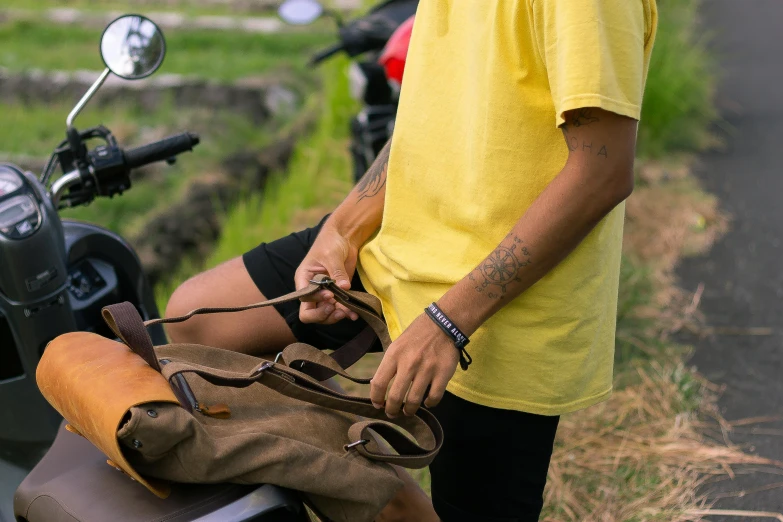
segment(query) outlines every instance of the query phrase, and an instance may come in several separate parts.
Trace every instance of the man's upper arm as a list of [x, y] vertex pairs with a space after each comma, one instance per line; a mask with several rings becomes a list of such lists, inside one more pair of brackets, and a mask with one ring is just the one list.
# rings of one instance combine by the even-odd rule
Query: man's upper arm
[[634, 161], [637, 123], [635, 119], [595, 107], [586, 107], [565, 112], [565, 122], [561, 127], [569, 152], [567, 165], [582, 171], [591, 178], [611, 185], [617, 192], [618, 198], [623, 199], [629, 194], [633, 187], [633, 165]]

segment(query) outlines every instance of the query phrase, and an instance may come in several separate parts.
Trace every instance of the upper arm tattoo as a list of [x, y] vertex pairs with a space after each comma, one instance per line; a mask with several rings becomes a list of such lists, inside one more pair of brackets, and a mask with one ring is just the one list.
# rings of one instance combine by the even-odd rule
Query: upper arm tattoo
[[606, 145], [594, 145], [592, 140], [582, 132], [584, 128], [600, 121], [592, 108], [581, 108], [576, 110], [570, 111], [565, 114], [565, 122], [561, 126], [569, 151], [574, 152], [581, 151], [581, 152], [603, 157], [608, 159], [608, 151]]
[[357, 185], [358, 195], [357, 203], [361, 201], [365, 198], [370, 198], [379, 194], [386, 184], [390, 147], [390, 141], [381, 151], [376, 159], [362, 178]]

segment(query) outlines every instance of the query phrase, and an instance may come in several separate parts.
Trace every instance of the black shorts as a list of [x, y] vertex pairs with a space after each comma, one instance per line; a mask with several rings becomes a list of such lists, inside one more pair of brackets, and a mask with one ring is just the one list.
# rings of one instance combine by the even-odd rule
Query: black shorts
[[[447, 392], [439, 405], [432, 409], [444, 428], [445, 441], [441, 451], [431, 466], [433, 504], [442, 522], [525, 522], [538, 520], [542, 506], [543, 491], [559, 418], [487, 407], [467, 401]], [[244, 263], [252, 279], [266, 298], [275, 298], [295, 290], [294, 273], [310, 249], [326, 217], [315, 227], [301, 231], [272, 242], [260, 245], [243, 256]], [[359, 334], [365, 327], [363, 320], [352, 321], [346, 318], [334, 325], [305, 324], [299, 321], [299, 302], [274, 305], [298, 340], [323, 349], [337, 349]], [[357, 274], [351, 281], [352, 290], [365, 291]]]

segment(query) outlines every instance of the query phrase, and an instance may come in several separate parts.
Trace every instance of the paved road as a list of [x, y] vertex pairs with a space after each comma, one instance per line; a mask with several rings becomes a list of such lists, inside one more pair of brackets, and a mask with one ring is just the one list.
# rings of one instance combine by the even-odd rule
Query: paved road
[[[692, 362], [711, 380], [728, 385], [719, 405], [728, 420], [775, 414], [783, 416], [783, 231], [783, 63], [783, 0], [705, 0], [701, 12], [707, 29], [715, 32], [715, 45], [725, 76], [719, 91], [719, 104], [724, 115], [735, 130], [727, 138], [727, 150], [706, 155], [697, 173], [707, 189], [721, 197], [724, 209], [734, 216], [732, 230], [705, 257], [686, 261], [679, 272], [686, 288], [695, 289], [700, 282], [706, 284], [701, 307], [711, 325], [738, 327], [765, 326], [775, 328], [772, 336], [720, 336], [698, 342]], [[783, 487], [720, 501], [718, 506], [724, 508], [783, 512]], [[753, 445], [755, 453], [783, 461], [783, 436], [735, 435], [733, 440]], [[739, 478], [723, 485], [725, 491], [747, 490], [783, 481], [783, 475], [759, 474]], [[783, 429], [783, 421], [764, 424], [765, 428]]]

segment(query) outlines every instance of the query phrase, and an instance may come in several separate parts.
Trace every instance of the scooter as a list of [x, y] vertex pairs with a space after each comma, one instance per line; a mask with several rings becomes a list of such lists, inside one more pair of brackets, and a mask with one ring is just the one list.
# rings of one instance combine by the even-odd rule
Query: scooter
[[[0, 456], [13, 462], [15, 469], [28, 469], [40, 459], [13, 495], [16, 521], [91, 520], [90, 513], [99, 504], [117, 514], [116, 521], [180, 521], [291, 522], [309, 520], [301, 501], [294, 493], [273, 486], [207, 485], [174, 485], [172, 495], [163, 502], [106, 464], [106, 457], [85, 440], [65, 430], [62, 420], [43, 398], [35, 385], [35, 369], [48, 341], [64, 333], [81, 329], [115, 338], [102, 321], [100, 311], [105, 305], [125, 301], [135, 304], [144, 320], [159, 317], [152, 291], [144, 275], [137, 255], [125, 240], [100, 226], [59, 218], [59, 209], [88, 204], [96, 198], [118, 196], [132, 187], [131, 171], [158, 161], [174, 162], [178, 154], [192, 150], [199, 142], [199, 136], [186, 132], [134, 149], [122, 149], [110, 130], [102, 126], [80, 131], [73, 125], [76, 118], [111, 73], [129, 81], [144, 78], [158, 70], [165, 56], [166, 42], [158, 26], [144, 16], [126, 15], [115, 20], [105, 29], [99, 46], [106, 69], [67, 117], [66, 138], [55, 150], [40, 177], [11, 165], [0, 165], [0, 448]], [[118, 494], [108, 498], [93, 498], [89, 485], [98, 482], [114, 485]], [[156, 345], [166, 343], [162, 328], [150, 332]], [[58, 166], [62, 174], [53, 179]]]
[[349, 72], [352, 96], [365, 106], [351, 121], [352, 139], [350, 149], [353, 159], [354, 179], [358, 181], [365, 173], [392, 134], [397, 111], [402, 73], [413, 21], [419, 0], [387, 0], [377, 5], [364, 16], [345, 24], [339, 13], [325, 8], [316, 0], [287, 0], [279, 7], [278, 14], [286, 23], [293, 25], [307, 25], [324, 16], [334, 18], [338, 29], [339, 42], [313, 55], [309, 63], [314, 66], [342, 52], [353, 58], [362, 57], [352, 63]]

